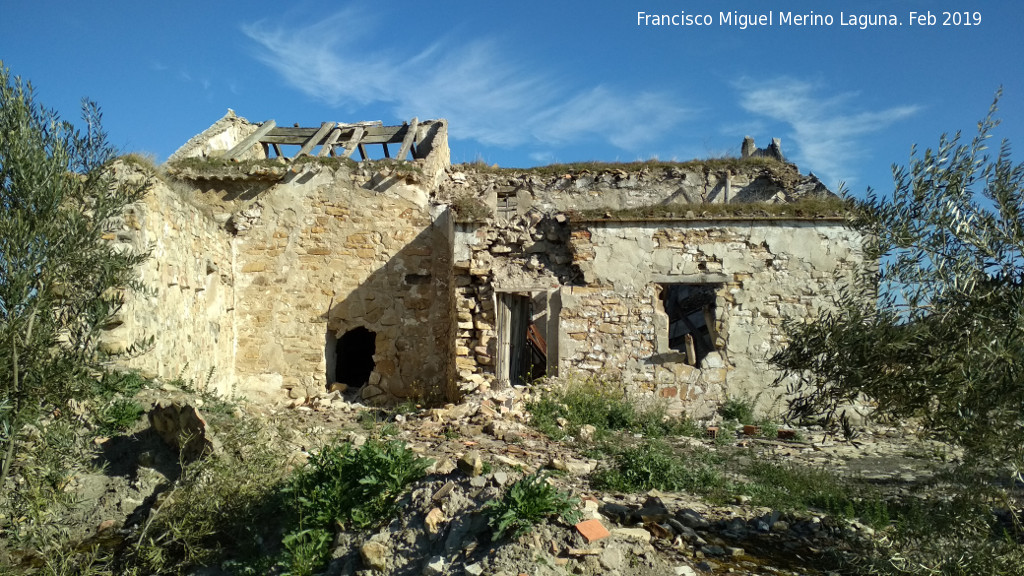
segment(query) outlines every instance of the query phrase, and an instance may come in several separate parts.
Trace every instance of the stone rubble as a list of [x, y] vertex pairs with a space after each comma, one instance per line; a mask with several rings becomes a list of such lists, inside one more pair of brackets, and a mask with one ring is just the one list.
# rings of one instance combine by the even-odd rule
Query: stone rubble
[[[601, 462], [577, 456], [529, 427], [525, 406], [539, 391], [523, 386], [495, 390], [484, 387], [463, 402], [387, 419], [387, 426], [397, 427], [393, 437], [406, 442], [417, 453], [436, 460], [427, 477], [416, 484], [401, 505], [402, 515], [375, 533], [342, 533], [327, 574], [408, 574], [517, 576], [521, 574], [647, 575], [707, 574], [766, 575], [827, 574], [812, 564], [825, 550], [841, 548], [853, 539], [871, 537], [872, 529], [857, 522], [842, 522], [820, 514], [797, 515], [740, 504], [715, 507], [682, 493], [612, 494], [593, 491], [586, 478]], [[745, 437], [738, 430], [735, 443], [807, 464], [829, 466], [842, 473], [859, 474], [910, 484], [930, 473], [905, 454], [914, 449], [904, 430], [877, 428], [858, 443], [840, 442], [819, 429], [799, 429], [804, 441], [784, 441]], [[508, 483], [542, 468], [564, 469], [569, 473], [552, 478], [557, 487], [581, 497], [584, 520], [575, 526], [546, 522], [519, 540], [492, 542], [482, 504], [500, 497]], [[297, 418], [300, 423], [318, 423], [342, 430], [376, 409], [342, 400], [328, 404], [276, 409], [276, 417]], [[722, 439], [687, 439], [712, 451]], [[376, 552], [388, 550], [383, 569]], [[348, 437], [366, 437], [364, 432], [350, 431]], [[343, 419], [329, 419], [331, 413], [342, 413]]]

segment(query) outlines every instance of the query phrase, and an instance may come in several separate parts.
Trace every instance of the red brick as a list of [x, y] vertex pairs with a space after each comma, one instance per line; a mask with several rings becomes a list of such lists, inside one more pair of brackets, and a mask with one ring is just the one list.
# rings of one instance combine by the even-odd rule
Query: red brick
[[596, 519], [591, 519], [580, 522], [574, 526], [586, 540], [589, 543], [608, 537], [610, 534], [608, 530], [604, 527], [600, 520]]

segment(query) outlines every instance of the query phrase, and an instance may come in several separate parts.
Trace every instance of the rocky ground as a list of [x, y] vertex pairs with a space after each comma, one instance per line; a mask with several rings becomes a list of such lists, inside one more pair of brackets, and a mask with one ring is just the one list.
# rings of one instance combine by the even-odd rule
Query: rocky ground
[[[405, 442], [413, 451], [434, 461], [426, 477], [413, 486], [394, 521], [375, 532], [342, 532], [336, 540], [328, 574], [529, 575], [563, 574], [664, 575], [711, 574], [764, 575], [829, 574], [836, 556], [874, 533], [871, 528], [855, 522], [838, 521], [815, 511], [794, 513], [751, 506], [742, 496], [728, 504], [713, 505], [687, 493], [605, 493], [590, 487], [590, 474], [603, 463], [585, 455], [586, 438], [555, 442], [528, 426], [529, 416], [523, 407], [536, 392], [524, 387], [471, 394], [462, 404], [401, 414], [381, 412], [349, 401], [338, 393], [302, 404], [235, 408], [235, 418], [264, 419], [294, 433], [287, 445], [297, 462], [337, 435], [359, 445], [381, 432]], [[868, 479], [895, 493], [915, 491], [917, 485], [943, 467], [951, 452], [941, 445], [922, 442], [895, 428], [876, 428], [847, 443], [814, 429], [799, 430], [799, 439], [785, 440], [746, 436], [740, 431], [726, 439], [676, 437], [670, 441], [713, 451], [738, 451], [746, 458], [778, 458]], [[80, 476], [73, 481], [80, 498], [73, 523], [87, 527], [86, 544], [112, 544], [134, 537], [179, 470], [177, 456], [146, 421], [141, 421], [133, 434], [99, 440], [105, 472]], [[541, 469], [557, 470], [548, 481], [581, 499], [584, 524], [570, 526], [551, 521], [518, 538], [493, 541], [481, 506], [500, 497], [506, 487], [523, 475]], [[149, 407], [162, 405], [195, 406], [202, 413], [202, 401], [168, 386], [161, 390], [145, 390], [140, 399]], [[213, 449], [217, 449], [216, 430], [209, 430]], [[217, 570], [205, 569], [196, 573], [217, 574]]]

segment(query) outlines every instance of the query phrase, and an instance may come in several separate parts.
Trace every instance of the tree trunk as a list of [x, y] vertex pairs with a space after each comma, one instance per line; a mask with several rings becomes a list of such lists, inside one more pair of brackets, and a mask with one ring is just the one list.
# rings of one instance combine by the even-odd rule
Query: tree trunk
[[8, 439], [2, 466], [0, 469], [0, 490], [2, 490], [8, 476], [14, 452], [14, 448], [18, 431], [15, 423], [18, 417], [18, 400], [17, 396], [19, 387], [19, 367], [18, 346], [15, 338], [12, 338], [12, 352], [13, 386], [12, 393], [10, 397], [13, 403], [10, 414], [11, 414]]
[[[17, 336], [11, 338], [12, 354], [13, 384], [9, 397], [12, 402], [9, 432], [9, 436], [3, 462], [0, 468], [0, 489], [2, 489], [9, 474], [15, 450], [14, 450], [19, 430], [17, 422], [20, 418], [21, 401], [19, 397], [20, 393], [20, 369]], [[25, 338], [25, 342], [30, 342], [33, 329], [36, 310], [29, 317]]]

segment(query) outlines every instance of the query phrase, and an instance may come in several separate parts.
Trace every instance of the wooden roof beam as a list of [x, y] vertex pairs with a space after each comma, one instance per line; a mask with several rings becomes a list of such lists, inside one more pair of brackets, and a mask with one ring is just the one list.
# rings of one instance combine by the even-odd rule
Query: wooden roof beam
[[413, 117], [409, 123], [405, 132], [400, 150], [396, 158], [400, 160], [404, 160], [409, 152], [415, 140], [418, 126], [418, 117]]
[[264, 122], [256, 131], [229, 150], [221, 155], [222, 158], [229, 159], [235, 159], [250, 148], [261, 142], [268, 142], [264, 139], [276, 126], [276, 122], [272, 119]]
[[308, 155], [313, 148], [322, 142], [324, 142], [329, 132], [335, 127], [336, 123], [332, 122], [326, 122], [321, 124], [321, 126], [307, 141], [303, 143], [299, 151], [295, 154], [295, 159], [305, 155]]
[[[404, 139], [409, 127], [404, 125], [402, 126], [372, 126], [362, 127], [365, 132], [361, 140], [363, 144], [401, 143]], [[272, 130], [260, 140], [264, 142], [294, 145], [303, 145], [317, 133], [318, 129], [310, 128], [279, 128]], [[341, 126], [342, 131], [353, 130], [357, 127]]]
[[326, 157], [329, 153], [333, 156], [333, 148], [342, 134], [342, 128], [335, 127], [324, 142], [318, 155], [321, 157]]
[[365, 129], [361, 127], [356, 127], [347, 141], [345, 142], [344, 146], [346, 150], [342, 157], [347, 159], [351, 156], [358, 145], [365, 131]]

